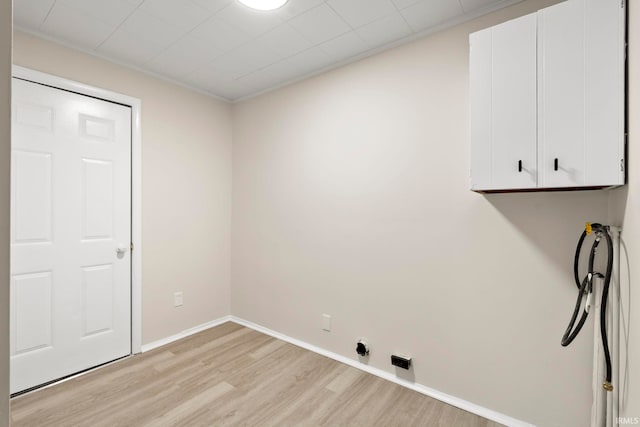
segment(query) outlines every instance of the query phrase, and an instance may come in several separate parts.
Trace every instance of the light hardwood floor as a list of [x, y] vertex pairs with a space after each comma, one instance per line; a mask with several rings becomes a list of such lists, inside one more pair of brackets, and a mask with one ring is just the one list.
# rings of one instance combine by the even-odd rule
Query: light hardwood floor
[[383, 426], [493, 427], [499, 425], [333, 360], [233, 323], [226, 323], [216, 327], [146, 353], [128, 358], [63, 383], [12, 399], [12, 427], [62, 426], [67, 427], [96, 426]]

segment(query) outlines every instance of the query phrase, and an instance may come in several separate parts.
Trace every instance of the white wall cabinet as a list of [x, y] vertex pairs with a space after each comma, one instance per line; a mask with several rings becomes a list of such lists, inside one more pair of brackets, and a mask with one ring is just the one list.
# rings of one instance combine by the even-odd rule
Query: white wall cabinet
[[625, 4], [619, 0], [568, 0], [558, 4], [470, 35], [471, 190], [478, 191], [540, 190], [548, 189], [597, 188], [623, 185], [625, 180], [624, 112], [625, 38]]

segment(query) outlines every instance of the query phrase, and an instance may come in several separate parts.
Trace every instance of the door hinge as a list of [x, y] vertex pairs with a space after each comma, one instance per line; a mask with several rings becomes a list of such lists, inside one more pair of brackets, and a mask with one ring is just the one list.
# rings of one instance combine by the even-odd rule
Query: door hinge
[[130, 245], [130, 249], [133, 253], [134, 247], [134, 245], [131, 241]]

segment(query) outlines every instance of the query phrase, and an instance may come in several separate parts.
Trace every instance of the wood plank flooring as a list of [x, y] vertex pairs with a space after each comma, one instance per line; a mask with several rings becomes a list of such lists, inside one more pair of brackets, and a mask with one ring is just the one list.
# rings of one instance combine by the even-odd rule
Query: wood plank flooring
[[499, 425], [333, 360], [233, 323], [224, 324], [141, 355], [136, 355], [60, 384], [15, 398], [11, 401], [12, 427], [153, 426], [392, 426], [495, 427]]

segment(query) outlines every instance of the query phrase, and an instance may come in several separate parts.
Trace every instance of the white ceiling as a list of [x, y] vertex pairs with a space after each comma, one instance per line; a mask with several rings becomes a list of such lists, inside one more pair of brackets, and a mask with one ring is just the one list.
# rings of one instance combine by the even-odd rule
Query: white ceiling
[[250, 96], [362, 57], [419, 36], [472, 18], [523, 0], [289, 0], [285, 6], [273, 12], [255, 12], [233, 0], [14, 0], [14, 24], [17, 28], [60, 41], [67, 45], [146, 71], [231, 101]]

